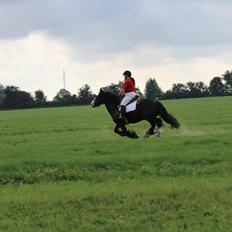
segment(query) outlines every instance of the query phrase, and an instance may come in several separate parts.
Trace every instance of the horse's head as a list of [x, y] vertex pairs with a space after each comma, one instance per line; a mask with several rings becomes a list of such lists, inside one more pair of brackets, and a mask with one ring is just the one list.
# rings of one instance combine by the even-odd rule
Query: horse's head
[[102, 88], [101, 88], [99, 93], [91, 103], [91, 106], [94, 107], [100, 106], [102, 104], [108, 103], [110, 102], [116, 105], [119, 105], [120, 103], [120, 101], [119, 96], [113, 94], [107, 91], [106, 91]]
[[95, 97], [91, 103], [92, 108], [93, 107], [97, 107], [104, 103], [104, 90], [102, 89], [101, 88], [99, 94]]

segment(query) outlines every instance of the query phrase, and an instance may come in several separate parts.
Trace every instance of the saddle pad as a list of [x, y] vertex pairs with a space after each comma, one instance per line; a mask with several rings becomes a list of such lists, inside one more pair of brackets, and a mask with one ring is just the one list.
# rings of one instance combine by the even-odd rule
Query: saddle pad
[[126, 111], [127, 113], [133, 111], [137, 110], [136, 109], [136, 101], [133, 102], [126, 106]]

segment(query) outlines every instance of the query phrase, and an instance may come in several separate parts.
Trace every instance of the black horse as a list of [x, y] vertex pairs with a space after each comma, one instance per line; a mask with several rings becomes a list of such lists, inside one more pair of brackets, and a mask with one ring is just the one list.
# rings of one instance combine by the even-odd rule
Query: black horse
[[[154, 135], [154, 131], [155, 127], [161, 128], [162, 124], [162, 120], [156, 116], [160, 116], [164, 121], [168, 123], [174, 128], [179, 128], [180, 124], [175, 117], [168, 113], [164, 106], [158, 101], [153, 101], [146, 99], [141, 99], [139, 104], [137, 106], [135, 111], [130, 112], [126, 114], [126, 116], [128, 123], [136, 123], [140, 121], [144, 120], [148, 121], [151, 125], [150, 129], [146, 133], [146, 137], [149, 137], [149, 135]], [[121, 136], [126, 136], [132, 138], [139, 138], [135, 132], [127, 130], [124, 122], [120, 121], [118, 115], [118, 108], [120, 104], [120, 97], [109, 92], [107, 92], [102, 89], [101, 88], [100, 92], [92, 102], [90, 106], [94, 107], [98, 106], [104, 103], [106, 107], [116, 125], [113, 131]]]

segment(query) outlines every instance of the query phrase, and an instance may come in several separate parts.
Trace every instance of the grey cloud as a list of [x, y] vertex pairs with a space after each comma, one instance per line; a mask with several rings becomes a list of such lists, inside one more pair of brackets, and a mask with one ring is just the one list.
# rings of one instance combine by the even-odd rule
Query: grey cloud
[[45, 31], [53, 36], [61, 38], [81, 49], [83, 53], [99, 53], [103, 55], [109, 53], [115, 53], [125, 51], [129, 51], [146, 43], [155, 43], [161, 46], [183, 46], [198, 47], [218, 45], [231, 44], [232, 31], [229, 26], [232, 21], [232, 5], [231, 1], [208, 1], [210, 0], [202, 1], [198, 0], [194, 1], [172, 0], [161, 1], [157, 0], [120, 0], [116, 1], [112, 0], [89, 0], [85, 1], [63, 0], [21, 0], [7, 1], [0, 1], [0, 38], [11, 39], [22, 37], [34, 31]]

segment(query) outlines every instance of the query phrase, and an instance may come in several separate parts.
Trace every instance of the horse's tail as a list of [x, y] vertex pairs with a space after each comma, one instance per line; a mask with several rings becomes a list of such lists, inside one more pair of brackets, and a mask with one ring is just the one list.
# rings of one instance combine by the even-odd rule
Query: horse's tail
[[172, 115], [168, 113], [166, 109], [162, 104], [163, 103], [157, 102], [158, 103], [158, 107], [159, 113], [161, 117], [165, 122], [169, 123], [172, 127], [177, 128], [181, 127], [180, 126], [180, 124], [176, 118]]

